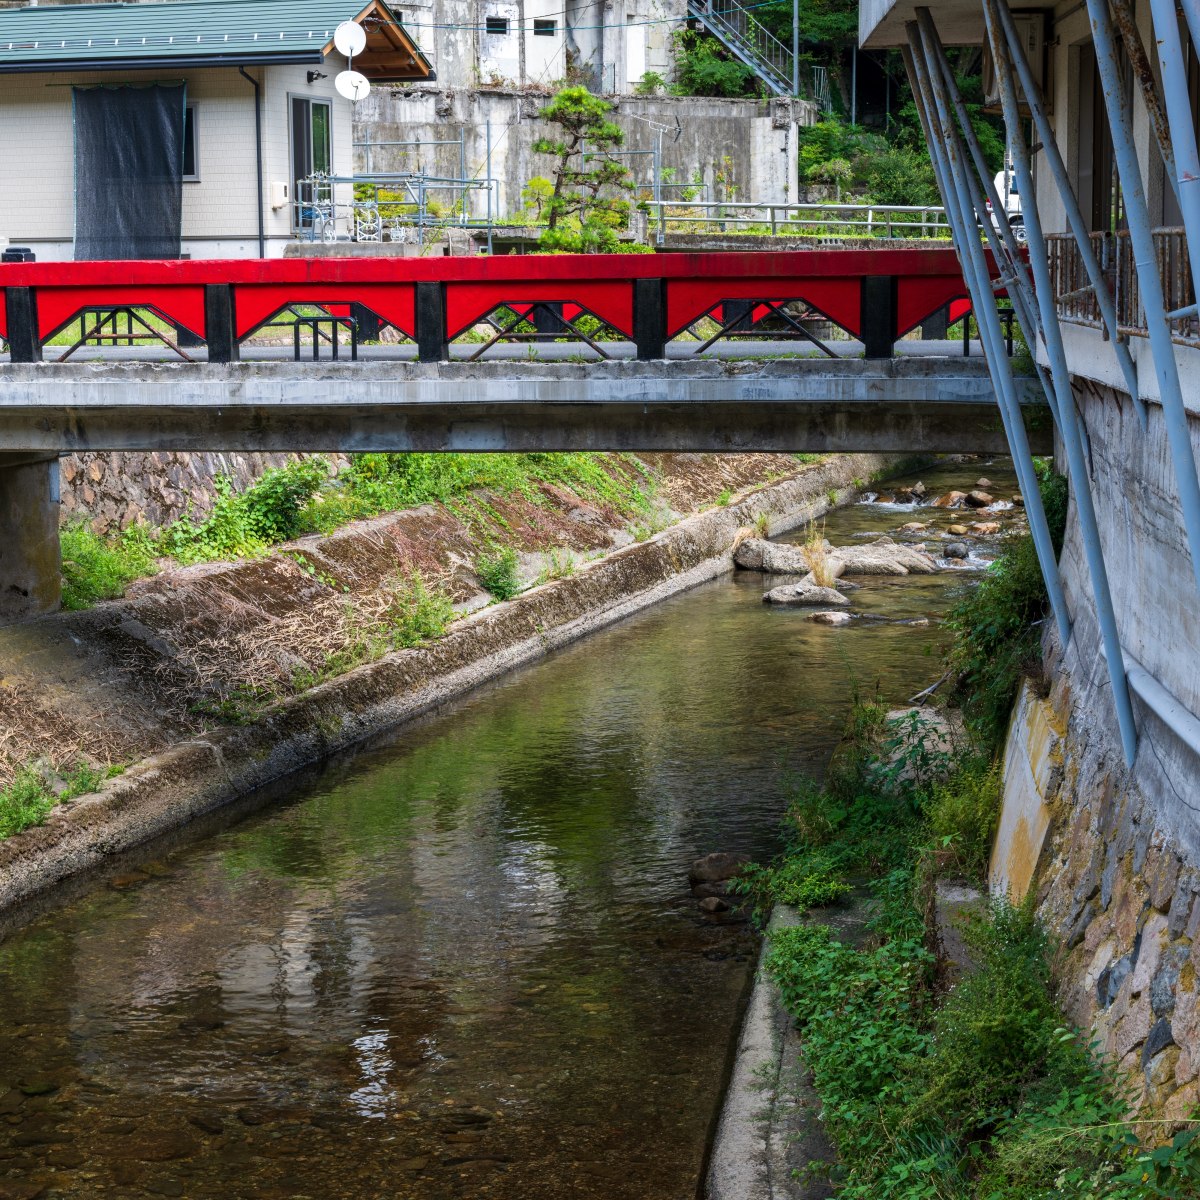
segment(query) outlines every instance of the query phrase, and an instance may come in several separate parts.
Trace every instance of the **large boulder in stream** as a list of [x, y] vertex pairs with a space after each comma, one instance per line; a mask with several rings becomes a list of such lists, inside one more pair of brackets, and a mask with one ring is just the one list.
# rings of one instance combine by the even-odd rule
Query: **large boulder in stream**
[[[889, 537], [882, 537], [864, 545], [833, 547], [829, 550], [830, 575], [836, 579], [844, 575], [898, 575], [935, 573], [938, 569], [935, 559], [918, 546], [899, 544]], [[794, 574], [803, 576], [801, 583], [811, 585], [813, 581], [802, 549], [795, 545], [771, 543], [763, 539], [747, 539], [735, 549], [734, 561], [739, 567], [775, 574]]]
[[786, 585], [772, 589], [763, 596], [764, 602], [777, 605], [829, 607], [849, 607], [850, 601], [834, 588], [827, 588], [808, 583]]
[[757, 537], [739, 543], [734, 553], [734, 562], [738, 567], [774, 574], [807, 575], [810, 568], [801, 548], [796, 545], [771, 542]]
[[888, 537], [882, 537], [864, 545], [835, 548], [831, 554], [831, 561], [835, 567], [835, 575], [898, 575], [935, 573], [938, 569], [936, 560], [922, 549], [915, 546], [897, 543]]
[[717, 883], [727, 881], [737, 876], [750, 860], [747, 855], [729, 852], [714, 852], [694, 860], [689, 872], [689, 882], [693, 885]]

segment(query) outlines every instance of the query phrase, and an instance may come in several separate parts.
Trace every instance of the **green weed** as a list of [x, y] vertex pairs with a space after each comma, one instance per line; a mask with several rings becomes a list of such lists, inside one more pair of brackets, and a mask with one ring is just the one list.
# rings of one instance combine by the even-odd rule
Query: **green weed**
[[72, 524], [62, 529], [60, 536], [63, 584], [62, 608], [72, 611], [85, 609], [100, 601], [119, 598], [133, 580], [157, 573], [156, 548], [148, 530], [141, 526], [134, 526], [113, 538], [104, 538], [83, 524]]
[[59, 777], [58, 789], [52, 789], [48, 781], [53, 776], [53, 772], [41, 770], [35, 764], [18, 768], [8, 786], [0, 790], [0, 838], [8, 837], [43, 823], [56, 804], [96, 791], [105, 780], [122, 773], [124, 768], [120, 766], [97, 768], [81, 762]]
[[518, 572], [518, 556], [516, 550], [511, 547], [504, 547], [480, 554], [475, 563], [475, 572], [482, 586], [497, 600], [503, 601], [513, 598], [521, 591], [522, 585]]

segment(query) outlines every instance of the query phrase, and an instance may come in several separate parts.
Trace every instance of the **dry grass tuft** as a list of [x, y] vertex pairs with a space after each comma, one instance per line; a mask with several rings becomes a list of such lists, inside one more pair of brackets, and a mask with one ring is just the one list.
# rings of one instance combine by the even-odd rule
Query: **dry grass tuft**
[[817, 586], [831, 588], [835, 586], [835, 576], [833, 572], [828, 543], [825, 538], [824, 521], [819, 529], [813, 521], [806, 528], [805, 539], [801, 546], [802, 553]]

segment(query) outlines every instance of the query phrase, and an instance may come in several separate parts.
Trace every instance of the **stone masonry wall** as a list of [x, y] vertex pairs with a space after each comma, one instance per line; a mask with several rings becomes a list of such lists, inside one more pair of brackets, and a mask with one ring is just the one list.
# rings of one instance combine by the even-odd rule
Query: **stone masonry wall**
[[[88, 453], [64, 456], [60, 461], [61, 515], [62, 523], [85, 522], [98, 534], [113, 535], [141, 521], [157, 529], [190, 512], [196, 518], [208, 515], [217, 496], [215, 480], [219, 475], [230, 479], [235, 491], [244, 490], [269, 468], [280, 467], [301, 457], [295, 454], [153, 452]], [[338, 456], [329, 456], [335, 469], [344, 461]]]
[[[1044, 700], [1027, 691], [1015, 713], [1006, 754], [1005, 811], [992, 862], [992, 887], [1023, 892], [1022, 856], [1037, 860], [1032, 877], [1040, 916], [1058, 943], [1056, 974], [1066, 1012], [1077, 1025], [1092, 1032], [1106, 1056], [1129, 1078], [1142, 1117], [1186, 1118], [1200, 1100], [1200, 757], [1134, 695], [1139, 750], [1131, 769], [1124, 762], [1079, 531], [1072, 506], [1060, 570], [1074, 627], [1065, 649], [1052, 629], [1046, 630], [1047, 694]], [[1090, 387], [1079, 398], [1087, 429], [1092, 483], [1119, 630], [1127, 657], [1142, 664], [1193, 713], [1200, 684], [1200, 602], [1182, 529], [1161, 412], [1151, 405], [1147, 431], [1138, 429], [1127, 397]], [[1200, 451], [1200, 421], [1192, 420], [1193, 443]]]

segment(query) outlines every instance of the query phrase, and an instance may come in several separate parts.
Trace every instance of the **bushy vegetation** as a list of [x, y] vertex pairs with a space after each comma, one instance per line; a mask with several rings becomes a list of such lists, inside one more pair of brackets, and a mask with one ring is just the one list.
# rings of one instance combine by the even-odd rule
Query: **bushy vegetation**
[[739, 883], [764, 906], [779, 899], [802, 906], [825, 903], [853, 885], [870, 893], [869, 936], [861, 946], [845, 945], [825, 924], [809, 923], [772, 933], [766, 964], [801, 1031], [805, 1059], [821, 1101], [822, 1121], [837, 1149], [835, 1181], [844, 1200], [1133, 1200], [1200, 1196], [1200, 1148], [1193, 1123], [1163, 1146], [1144, 1150], [1127, 1118], [1128, 1103], [1111, 1072], [1066, 1021], [1056, 1002], [1050, 967], [1052, 950], [1029, 901], [1015, 906], [1000, 898], [982, 903], [964, 930], [973, 966], [949, 991], [944, 986], [930, 899], [938, 876], [979, 877], [999, 805], [996, 771], [987, 762], [968, 756], [943, 781], [919, 786], [871, 765], [871, 755], [888, 745], [875, 712], [855, 712], [849, 731], [861, 748], [844, 759], [863, 768], [856, 775], [845, 766], [828, 787], [803, 784], [789, 812], [787, 850], [774, 865], [749, 869]]
[[121, 767], [97, 768], [85, 763], [80, 763], [59, 776], [47, 767], [28, 765], [17, 770], [8, 786], [0, 790], [0, 838], [8, 837], [44, 822], [55, 805], [97, 790], [103, 781], [121, 773]]
[[481, 584], [496, 600], [503, 601], [513, 598], [521, 589], [521, 582], [518, 575], [518, 555], [512, 547], [503, 547], [481, 554], [475, 563], [475, 570]]
[[241, 493], [224, 477], [216, 480], [217, 501], [204, 519], [183, 517], [158, 533], [136, 526], [114, 538], [103, 538], [82, 525], [68, 527], [63, 534], [64, 607], [77, 609], [121, 595], [132, 580], [154, 573], [159, 557], [183, 564], [254, 557], [267, 553], [275, 545], [309, 532], [329, 533], [349, 521], [436, 502], [454, 504], [479, 493], [519, 497], [536, 504], [547, 503], [547, 492], [560, 489], [626, 516], [648, 513], [654, 484], [647, 470], [632, 456], [573, 453], [547, 454], [361, 454], [334, 480], [328, 462], [317, 455], [268, 472]]
[[[985, 573], [978, 586], [965, 593], [949, 613], [948, 624], [956, 636], [948, 659], [956, 678], [955, 693], [971, 731], [984, 746], [996, 747], [1003, 737], [1021, 677], [1035, 671], [1041, 660], [1039, 623], [1046, 615], [1049, 602], [1032, 538], [1026, 535], [1007, 539], [1002, 552]], [[1039, 464], [1040, 490], [1056, 553], [1061, 551], [1067, 511], [1067, 481], [1044, 462]]]
[[62, 607], [71, 611], [85, 609], [97, 602], [121, 596], [131, 581], [156, 573], [156, 551], [153, 539], [144, 527], [134, 526], [113, 538], [103, 538], [83, 523], [74, 523], [62, 529], [60, 537], [63, 582]]
[[716, 38], [700, 31], [682, 30], [674, 34], [673, 50], [676, 80], [671, 90], [678, 95], [725, 97], [757, 96], [762, 87], [754, 71], [728, 52]]

